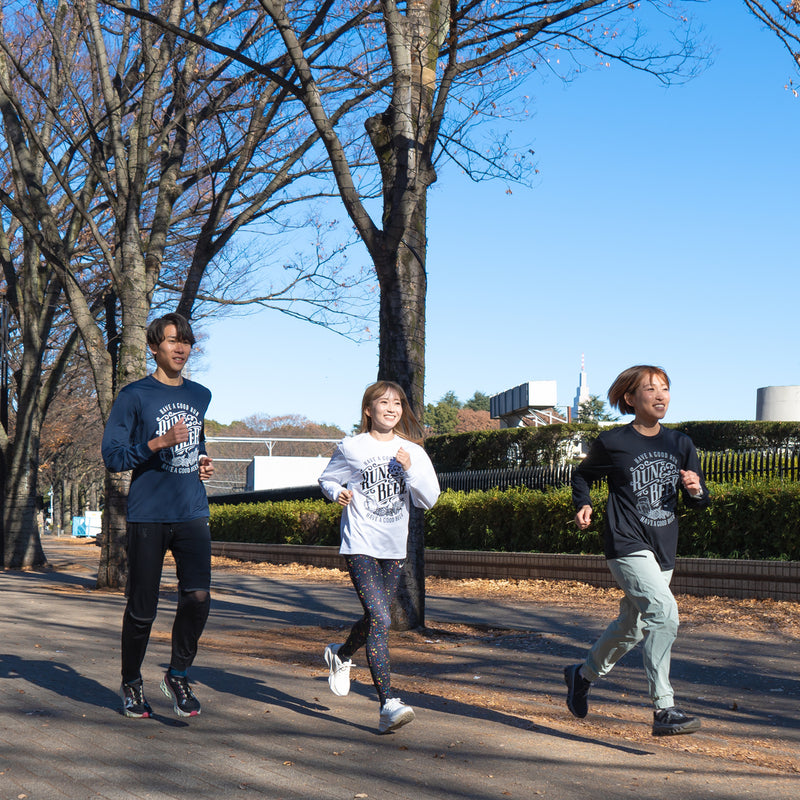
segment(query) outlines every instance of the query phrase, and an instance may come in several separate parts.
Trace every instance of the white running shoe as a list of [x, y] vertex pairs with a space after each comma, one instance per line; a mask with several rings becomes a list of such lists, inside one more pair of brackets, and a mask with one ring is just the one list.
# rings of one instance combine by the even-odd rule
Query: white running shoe
[[348, 695], [350, 688], [350, 670], [352, 666], [352, 659], [342, 663], [337, 654], [341, 646], [337, 644], [331, 644], [325, 648], [324, 655], [324, 659], [329, 668], [329, 676], [328, 681], [332, 693], [338, 696], [344, 696]]
[[406, 705], [398, 698], [388, 698], [380, 711], [379, 730], [381, 734], [398, 728], [413, 721], [415, 717], [414, 711], [411, 707]]

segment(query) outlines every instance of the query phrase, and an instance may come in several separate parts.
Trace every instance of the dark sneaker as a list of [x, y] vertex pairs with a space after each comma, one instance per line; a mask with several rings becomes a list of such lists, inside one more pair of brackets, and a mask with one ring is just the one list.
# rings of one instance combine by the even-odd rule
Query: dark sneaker
[[654, 719], [652, 732], [654, 736], [675, 735], [692, 733], [696, 731], [701, 727], [701, 723], [699, 719], [688, 715], [676, 707], [666, 708], [654, 711]]
[[588, 694], [591, 682], [585, 679], [580, 673], [580, 664], [568, 666], [564, 670], [564, 676], [567, 687], [567, 695], [566, 702], [569, 710], [576, 718], [586, 718], [588, 711]]
[[122, 683], [120, 689], [120, 694], [123, 704], [123, 712], [124, 716], [134, 718], [149, 718], [152, 714], [152, 709], [145, 698], [143, 690], [143, 683], [141, 679], [128, 683]]
[[177, 715], [183, 717], [200, 715], [201, 707], [199, 702], [193, 693], [185, 676], [174, 675], [167, 671], [162, 679], [160, 687], [165, 696], [173, 701], [174, 710]]

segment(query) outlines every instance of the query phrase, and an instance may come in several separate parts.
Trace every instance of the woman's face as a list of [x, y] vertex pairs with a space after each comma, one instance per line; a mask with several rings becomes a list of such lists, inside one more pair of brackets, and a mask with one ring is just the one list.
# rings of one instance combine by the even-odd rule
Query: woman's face
[[391, 432], [401, 419], [403, 410], [400, 396], [393, 390], [389, 388], [385, 393], [373, 400], [365, 410], [366, 415], [371, 419], [371, 430], [381, 434]]
[[670, 399], [670, 390], [666, 381], [656, 374], [652, 374], [642, 380], [633, 393], [625, 393], [625, 400], [634, 409], [637, 421], [648, 423], [652, 424], [664, 418], [668, 410]]

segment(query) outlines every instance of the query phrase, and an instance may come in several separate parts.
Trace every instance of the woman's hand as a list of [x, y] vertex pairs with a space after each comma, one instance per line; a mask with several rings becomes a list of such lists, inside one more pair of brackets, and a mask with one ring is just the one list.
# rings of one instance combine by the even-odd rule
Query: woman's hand
[[575, 523], [580, 530], [584, 530], [590, 526], [592, 514], [592, 506], [587, 504], [581, 507], [577, 512], [575, 518]]
[[681, 470], [680, 473], [682, 484], [686, 491], [693, 497], [699, 497], [703, 495], [703, 490], [699, 475], [695, 472], [690, 470]]
[[397, 452], [395, 456], [396, 461], [400, 464], [404, 471], [409, 471], [411, 464], [411, 459], [409, 453], [401, 447]]
[[342, 506], [345, 507], [349, 505], [351, 501], [353, 494], [351, 490], [346, 489], [342, 489], [337, 497], [336, 502]]

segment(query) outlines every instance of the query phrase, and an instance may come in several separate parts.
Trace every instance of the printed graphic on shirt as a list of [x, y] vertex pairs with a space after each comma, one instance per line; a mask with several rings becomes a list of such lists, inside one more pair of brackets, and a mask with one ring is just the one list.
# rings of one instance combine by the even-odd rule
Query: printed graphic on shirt
[[157, 416], [157, 436], [161, 436], [182, 419], [188, 428], [189, 436], [188, 441], [160, 451], [160, 455], [164, 471], [176, 474], [187, 474], [198, 471], [200, 437], [202, 432], [202, 419], [200, 413], [194, 408], [186, 403], [174, 402], [166, 405], [159, 409]]
[[660, 451], [644, 453], [637, 457], [631, 469], [632, 488], [636, 501], [636, 508], [642, 523], [655, 527], [663, 527], [671, 524], [675, 519], [676, 500], [679, 471], [677, 458], [671, 453]]
[[394, 458], [388, 460], [384, 457], [377, 457], [367, 461], [361, 472], [360, 489], [365, 498], [365, 506], [368, 518], [373, 521], [385, 523], [392, 523], [401, 517], [405, 506], [404, 499], [406, 491], [405, 476], [403, 468]]

